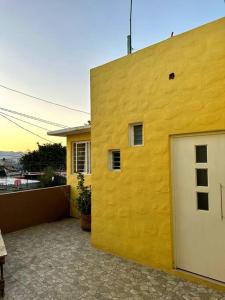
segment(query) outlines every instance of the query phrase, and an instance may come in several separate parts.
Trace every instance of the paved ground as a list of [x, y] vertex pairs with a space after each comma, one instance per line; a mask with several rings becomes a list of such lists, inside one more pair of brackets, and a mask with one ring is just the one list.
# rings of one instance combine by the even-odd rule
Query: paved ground
[[58, 300], [83, 299], [87, 300], [120, 299], [142, 300], [143, 299], [182, 299], [189, 300], [210, 299], [212, 300], [221, 299], [225, 300], [225, 293], [220, 293], [192, 283], [183, 281], [165, 273], [142, 266], [102, 252], [92, 248], [89, 243], [90, 234], [81, 231], [78, 222], [73, 219], [67, 219], [62, 221], [38, 226], [5, 235], [4, 237], [8, 252], [7, 262], [5, 270], [6, 284], [6, 291], [5, 300], [29, 300], [33, 299], [38, 300], [45, 299]]

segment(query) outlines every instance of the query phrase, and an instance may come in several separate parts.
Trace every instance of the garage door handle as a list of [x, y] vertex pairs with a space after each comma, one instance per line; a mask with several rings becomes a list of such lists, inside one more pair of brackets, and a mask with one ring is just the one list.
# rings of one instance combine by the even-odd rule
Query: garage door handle
[[224, 217], [223, 214], [223, 186], [224, 185], [220, 184], [220, 193], [221, 207], [221, 219], [222, 221]]

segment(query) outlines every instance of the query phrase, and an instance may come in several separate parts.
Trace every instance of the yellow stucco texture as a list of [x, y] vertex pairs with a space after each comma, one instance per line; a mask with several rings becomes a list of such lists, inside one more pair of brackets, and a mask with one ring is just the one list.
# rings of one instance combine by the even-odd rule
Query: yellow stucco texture
[[[91, 70], [92, 147], [92, 245], [118, 255], [158, 268], [171, 271], [173, 267], [173, 250], [172, 223], [173, 215], [171, 191], [170, 156], [170, 136], [176, 134], [192, 133], [225, 130], [225, 17], [216, 21], [164, 41], [107, 64]], [[128, 128], [130, 123], [143, 122], [144, 128], [144, 146], [134, 147], [129, 146], [128, 139]], [[108, 167], [108, 153], [109, 149], [121, 149], [121, 171], [110, 171]], [[176, 74], [174, 80], [169, 80], [169, 75], [172, 71]]]
[[[76, 174], [73, 173], [72, 161], [73, 157], [72, 152], [72, 146], [74, 142], [83, 141], [90, 141], [91, 139], [91, 134], [89, 133], [84, 133], [80, 134], [72, 135], [67, 136], [67, 184], [71, 186], [71, 195], [70, 204], [71, 216], [75, 217], [79, 217], [76, 206], [76, 202], [77, 192], [76, 188], [77, 184], [77, 179]], [[85, 175], [85, 184], [87, 185], [91, 185], [91, 176], [92, 175], [89, 174]]]

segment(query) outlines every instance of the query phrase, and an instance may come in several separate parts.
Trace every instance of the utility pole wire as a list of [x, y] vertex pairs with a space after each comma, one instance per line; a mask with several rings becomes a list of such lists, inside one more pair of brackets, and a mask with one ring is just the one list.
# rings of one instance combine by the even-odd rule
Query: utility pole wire
[[29, 130], [15, 122], [2, 114], [1, 112], [0, 115], [6, 119], [10, 122], [11, 122], [20, 128], [30, 133], [31, 134], [36, 136], [42, 139], [51, 143], [53, 143], [52, 141], [45, 138]]
[[21, 94], [27, 97], [35, 99], [49, 104], [64, 108], [66, 108], [66, 109], [78, 112], [90, 115], [90, 113], [79, 109], [74, 109], [76, 108], [69, 107], [65, 105], [60, 104], [55, 102], [40, 98], [40, 97], [33, 96], [31, 95], [18, 90], [10, 88], [6, 86], [0, 84], [0, 88], [1, 87], [10, 91]]
[[44, 119], [38, 118], [37, 117], [26, 114], [11, 110], [1, 107], [0, 106], [0, 110], [1, 110], [15, 114], [28, 118], [41, 122], [55, 126], [56, 127], [67, 128], [70, 126], [65, 126], [65, 125], [49, 121]]
[[17, 120], [28, 124], [36, 127], [40, 129], [42, 129], [46, 131], [51, 131], [48, 129], [35, 124], [29, 122], [13, 116], [11, 115], [6, 114], [2, 112], [1, 113], [1, 114]]

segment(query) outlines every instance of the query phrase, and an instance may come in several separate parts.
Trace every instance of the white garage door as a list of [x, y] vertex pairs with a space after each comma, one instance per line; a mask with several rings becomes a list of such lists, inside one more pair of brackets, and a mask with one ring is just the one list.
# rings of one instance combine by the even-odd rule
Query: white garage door
[[199, 135], [173, 138], [172, 143], [172, 178], [173, 182], [174, 214], [175, 258], [177, 268], [181, 269], [224, 282], [225, 282], [225, 134], [216, 134], [214, 135]]

